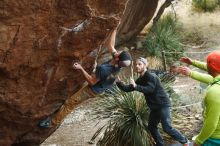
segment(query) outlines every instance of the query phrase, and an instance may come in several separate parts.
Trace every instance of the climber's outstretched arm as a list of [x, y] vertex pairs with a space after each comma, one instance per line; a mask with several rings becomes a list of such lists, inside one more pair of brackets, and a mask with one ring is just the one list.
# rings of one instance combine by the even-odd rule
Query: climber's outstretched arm
[[81, 66], [82, 65], [78, 63], [74, 63], [73, 66], [74, 70], [75, 69], [81, 70], [84, 76], [89, 84], [92, 85], [96, 84], [98, 81], [95, 75], [91, 75], [86, 72], [88, 71], [84, 71], [86, 70]]
[[115, 48], [115, 41], [116, 39], [117, 27], [108, 37], [105, 44], [108, 50], [111, 54], [113, 54], [117, 53], [117, 50]]

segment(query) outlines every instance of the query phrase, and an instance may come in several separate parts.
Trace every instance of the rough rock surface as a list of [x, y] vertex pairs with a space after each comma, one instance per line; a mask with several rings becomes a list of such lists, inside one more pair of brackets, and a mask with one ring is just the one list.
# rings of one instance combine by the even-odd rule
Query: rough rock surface
[[121, 23], [118, 29], [118, 35], [117, 39], [121, 42], [118, 43], [122, 43], [128, 41], [138, 35], [150, 21], [154, 15], [158, 5], [158, 0], [129, 0], [126, 7], [125, 11], [122, 18]]
[[127, 0], [17, 0], [0, 0], [0, 126], [0, 146], [33, 146], [38, 145], [48, 137], [55, 129], [55, 127], [50, 129], [39, 129], [37, 126], [38, 122], [52, 113], [60, 107], [64, 101], [78, 90], [83, 82], [81, 73], [72, 69], [72, 61], [80, 61], [86, 69], [91, 72], [94, 61], [96, 55], [95, 51], [105, 39], [108, 34], [118, 25], [118, 21], [123, 11]]

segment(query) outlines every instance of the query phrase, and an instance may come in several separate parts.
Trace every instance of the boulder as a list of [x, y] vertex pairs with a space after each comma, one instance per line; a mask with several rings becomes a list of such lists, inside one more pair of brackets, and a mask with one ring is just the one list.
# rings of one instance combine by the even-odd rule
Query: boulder
[[76, 61], [80, 62], [88, 72], [91, 72], [97, 54], [97, 50], [109, 34], [118, 24], [127, 0], [34, 0], [0, 0], [0, 93], [0, 146], [36, 146], [43, 142], [57, 128], [41, 129], [37, 126], [40, 121], [60, 108], [64, 101], [79, 90], [84, 81], [82, 74], [72, 68], [72, 63]]

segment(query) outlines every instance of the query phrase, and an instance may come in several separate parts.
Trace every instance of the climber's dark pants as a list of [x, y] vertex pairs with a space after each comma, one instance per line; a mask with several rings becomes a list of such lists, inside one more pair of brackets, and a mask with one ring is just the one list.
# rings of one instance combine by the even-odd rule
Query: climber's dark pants
[[86, 85], [83, 87], [76, 93], [68, 99], [65, 102], [59, 110], [52, 118], [52, 125], [57, 125], [61, 124], [61, 123], [68, 114], [71, 113], [71, 112], [77, 105], [90, 98], [94, 98], [97, 94], [96, 94], [91, 90], [90, 86]]

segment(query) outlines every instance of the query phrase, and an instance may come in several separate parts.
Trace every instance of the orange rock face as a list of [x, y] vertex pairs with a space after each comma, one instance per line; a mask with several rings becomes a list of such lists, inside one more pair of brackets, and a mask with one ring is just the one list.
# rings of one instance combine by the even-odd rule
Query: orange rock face
[[125, 6], [127, 0], [0, 0], [0, 126], [0, 146], [33, 146], [38, 145], [48, 137], [56, 128], [46, 129], [39, 129], [37, 126], [38, 122], [60, 108], [64, 101], [78, 90], [84, 80], [80, 73], [72, 68], [72, 62], [77, 61], [81, 62], [87, 71], [91, 71], [96, 54], [92, 51], [97, 50], [107, 36], [118, 24], [118, 20], [124, 10]]

